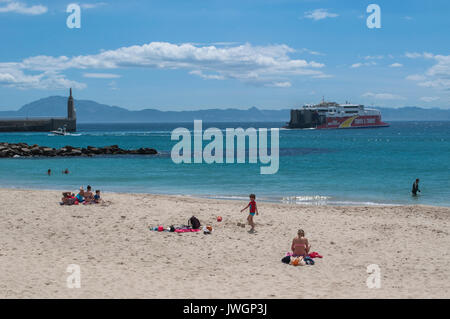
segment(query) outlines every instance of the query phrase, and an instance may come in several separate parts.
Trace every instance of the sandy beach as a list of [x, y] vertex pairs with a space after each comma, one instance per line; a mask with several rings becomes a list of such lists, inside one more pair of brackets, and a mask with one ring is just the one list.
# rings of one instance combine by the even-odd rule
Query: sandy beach
[[[235, 224], [245, 221], [247, 214], [239, 212], [248, 201], [229, 201], [176, 196], [103, 193], [104, 205], [59, 206], [61, 192], [0, 189], [0, 298], [450, 298], [450, 208], [425, 206], [351, 207], [304, 206], [258, 202], [260, 216], [256, 217], [257, 233], [251, 234]], [[280, 260], [289, 251], [291, 242], [299, 227], [304, 229], [314, 251], [324, 256], [313, 266], [296, 267], [283, 264]], [[180, 234], [150, 231], [149, 226], [185, 224], [193, 214], [203, 223], [214, 226], [214, 234], [192, 233]], [[366, 284], [367, 268], [371, 264], [379, 265], [381, 272], [381, 289], [369, 289]], [[66, 272], [69, 264], [79, 265], [81, 270], [81, 288], [68, 289], [66, 281], [70, 273]], [[215, 220], [218, 214], [224, 218], [221, 224]]]

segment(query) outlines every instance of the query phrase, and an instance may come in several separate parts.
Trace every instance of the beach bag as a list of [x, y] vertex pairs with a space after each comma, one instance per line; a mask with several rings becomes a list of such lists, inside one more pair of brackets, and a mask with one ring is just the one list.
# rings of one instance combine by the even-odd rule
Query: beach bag
[[314, 265], [315, 263], [313, 259], [311, 257], [307, 256], [302, 259], [305, 261], [306, 265]]
[[290, 256], [286, 256], [284, 257], [283, 257], [281, 261], [282, 263], [289, 264], [291, 260]]
[[193, 229], [199, 229], [201, 225], [200, 221], [194, 216], [193, 216], [189, 219], [188, 224], [189, 225], [191, 225]]
[[305, 266], [306, 264], [304, 260], [303, 261], [303, 257], [291, 257], [291, 259], [290, 264], [294, 266]]

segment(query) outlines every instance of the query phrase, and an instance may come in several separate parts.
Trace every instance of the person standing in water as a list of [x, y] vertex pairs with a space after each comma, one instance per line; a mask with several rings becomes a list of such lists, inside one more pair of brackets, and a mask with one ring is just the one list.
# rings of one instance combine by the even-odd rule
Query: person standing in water
[[412, 192], [413, 196], [417, 196], [417, 192], [421, 192], [419, 188], [419, 179], [415, 179], [417, 180], [413, 183], [412, 190]]
[[47, 174], [49, 177], [51, 174], [51, 169], [48, 169]]

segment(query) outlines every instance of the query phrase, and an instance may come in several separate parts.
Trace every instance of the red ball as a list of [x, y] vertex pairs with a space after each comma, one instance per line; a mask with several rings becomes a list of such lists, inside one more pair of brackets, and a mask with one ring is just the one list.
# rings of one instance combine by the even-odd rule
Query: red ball
[[217, 219], [218, 222], [221, 222], [222, 221], [222, 217], [220, 216], [218, 216]]

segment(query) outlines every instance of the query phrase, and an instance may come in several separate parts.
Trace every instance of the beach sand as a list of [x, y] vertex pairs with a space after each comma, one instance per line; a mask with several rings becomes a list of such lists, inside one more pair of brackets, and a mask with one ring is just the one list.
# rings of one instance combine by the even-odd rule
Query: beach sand
[[[258, 202], [260, 216], [256, 216], [257, 232], [249, 235], [249, 225], [245, 229], [235, 225], [246, 220], [247, 213], [239, 213], [248, 201], [228, 201], [187, 197], [138, 194], [103, 194], [106, 205], [59, 206], [61, 192], [0, 189], [0, 298], [450, 298], [450, 208], [422, 206], [374, 207], [346, 207], [302, 206]], [[304, 229], [314, 251], [324, 256], [313, 266], [296, 267], [283, 264], [280, 260], [289, 251], [291, 242], [299, 227]], [[214, 228], [213, 234], [193, 233], [180, 234], [149, 231], [149, 226], [185, 224], [193, 214], [204, 224], [211, 224]], [[70, 264], [80, 265], [81, 274], [81, 288], [68, 289], [66, 281], [70, 273], [65, 271]], [[369, 289], [366, 284], [368, 276], [367, 267], [371, 264], [379, 265], [381, 273], [381, 288]], [[224, 218], [221, 224], [215, 220], [218, 214]]]

